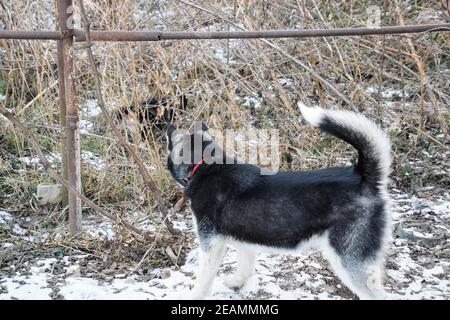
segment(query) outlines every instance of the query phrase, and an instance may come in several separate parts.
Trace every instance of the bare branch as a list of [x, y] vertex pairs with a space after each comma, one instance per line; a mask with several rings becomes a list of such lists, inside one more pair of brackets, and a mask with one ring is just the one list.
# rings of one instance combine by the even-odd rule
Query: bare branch
[[136, 151], [126, 140], [121, 133], [112, 119], [106, 108], [101, 90], [101, 80], [91, 48], [92, 44], [90, 32], [90, 26], [91, 24], [87, 17], [84, 5], [82, 0], [78, 1], [82, 20], [84, 27], [86, 39], [86, 44], [85, 48], [88, 55], [90, 67], [94, 78], [97, 99], [103, 115], [109, 125], [113, 130], [118, 139], [119, 143], [127, 150], [137, 165], [145, 184], [156, 199], [158, 207], [162, 215], [162, 218], [169, 232], [173, 235], [181, 233], [178, 230], [174, 229], [168, 217], [168, 211], [157, 187], [147, 170], [143, 161]]

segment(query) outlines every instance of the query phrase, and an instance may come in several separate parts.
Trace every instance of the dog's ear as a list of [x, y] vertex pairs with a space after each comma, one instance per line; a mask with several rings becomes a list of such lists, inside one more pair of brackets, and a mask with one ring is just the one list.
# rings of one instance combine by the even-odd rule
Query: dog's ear
[[167, 148], [170, 152], [172, 150], [173, 146], [172, 138], [173, 134], [176, 130], [176, 127], [171, 124], [167, 127], [166, 133], [167, 147]]
[[203, 139], [208, 140], [212, 140], [212, 138], [209, 133], [207, 125], [201, 121], [195, 121], [194, 123], [194, 127], [193, 134], [195, 135], [199, 135], [203, 137]]
[[204, 122], [200, 121], [194, 121], [193, 132], [199, 134], [200, 134], [204, 133], [208, 131], [208, 127], [207, 126]]

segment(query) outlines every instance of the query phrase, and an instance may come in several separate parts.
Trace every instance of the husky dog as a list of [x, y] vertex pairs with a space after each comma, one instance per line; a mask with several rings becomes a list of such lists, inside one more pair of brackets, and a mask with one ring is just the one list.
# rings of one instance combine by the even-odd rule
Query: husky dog
[[[349, 143], [358, 150], [359, 158], [355, 166], [330, 168], [303, 172], [279, 172], [273, 175], [260, 175], [260, 168], [254, 165], [225, 161], [226, 155], [222, 152], [207, 152], [217, 147], [209, 134], [206, 126], [190, 135], [179, 133], [172, 125], [168, 129], [168, 168], [173, 177], [183, 188], [191, 204], [196, 231], [200, 245], [199, 270], [196, 284], [185, 299], [203, 299], [209, 294], [228, 243], [237, 247], [237, 271], [225, 283], [230, 287], [236, 289], [243, 287], [254, 271], [256, 252], [261, 249], [280, 249], [285, 252], [308, 248], [320, 249], [341, 281], [361, 299], [380, 299], [384, 297], [383, 283], [385, 249], [390, 239], [390, 209], [387, 188], [391, 160], [389, 140], [384, 132], [373, 122], [361, 115], [351, 112], [307, 107], [299, 103], [300, 112], [310, 124]], [[193, 143], [197, 139], [201, 139], [201, 155], [196, 154]], [[190, 161], [181, 161], [183, 150], [190, 150]]]

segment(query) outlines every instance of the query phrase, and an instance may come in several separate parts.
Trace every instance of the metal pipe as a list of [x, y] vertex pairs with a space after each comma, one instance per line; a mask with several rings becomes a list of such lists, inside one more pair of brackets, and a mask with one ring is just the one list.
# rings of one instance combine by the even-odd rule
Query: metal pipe
[[[91, 35], [91, 41], [157, 41], [161, 40], [161, 32], [149, 31], [90, 31]], [[74, 32], [75, 37], [75, 41], [80, 42], [86, 41], [85, 31], [76, 29]]]
[[[409, 25], [403, 26], [385, 26], [377, 28], [369, 28], [365, 27], [357, 28], [306, 29], [298, 30], [277, 30], [255, 31], [240, 31], [198, 32], [194, 31], [184, 32], [142, 31], [91, 31], [92, 41], [150, 41], [173, 40], [217, 39], [242, 39], [265, 38], [301, 38], [310, 37], [353, 36], [395, 34], [401, 34], [444, 31], [450, 31], [450, 23], [442, 24]], [[64, 37], [63, 33], [54, 31], [16, 31], [0, 30], [0, 39], [60, 40]], [[74, 32], [76, 41], [85, 41], [84, 31], [76, 29]]]
[[[58, 8], [59, 20], [59, 24], [61, 32], [64, 36], [62, 40], [61, 52], [63, 64], [62, 68], [64, 71], [64, 83], [66, 110], [66, 148], [65, 150], [67, 162], [68, 181], [69, 189], [73, 188], [81, 193], [81, 179], [80, 154], [79, 121], [78, 110], [75, 103], [75, 80], [73, 64], [72, 49], [74, 40], [73, 35], [73, 26], [69, 25], [71, 20], [72, 10], [72, 0], [60, 0]], [[74, 236], [81, 231], [81, 201], [76, 194], [70, 191], [68, 195], [69, 217], [69, 228], [70, 236]]]
[[63, 38], [62, 32], [58, 31], [27, 31], [5, 30], [0, 30], [0, 39], [5, 39], [28, 40], [59, 40]]
[[[341, 28], [325, 29], [281, 30], [255, 31], [234, 31], [212, 32], [173, 32], [151, 31], [92, 31], [91, 36], [93, 41], [150, 41], [173, 40], [225, 39], [245, 39], [268, 38], [298, 38], [319, 37], [342, 36], [382, 35], [385, 34], [402, 34], [428, 32], [443, 31], [450, 31], [450, 23], [445, 24], [414, 25], [402, 26], [389, 26], [377, 28]], [[74, 30], [75, 37], [76, 41], [85, 41], [85, 34], [80, 30]]]

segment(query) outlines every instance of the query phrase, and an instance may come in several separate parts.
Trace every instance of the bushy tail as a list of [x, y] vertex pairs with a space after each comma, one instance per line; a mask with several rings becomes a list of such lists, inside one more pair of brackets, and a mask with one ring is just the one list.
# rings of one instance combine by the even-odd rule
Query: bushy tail
[[383, 191], [387, 189], [388, 176], [390, 172], [391, 160], [389, 139], [382, 129], [363, 115], [348, 111], [332, 110], [327, 110], [320, 108], [316, 108], [308, 107], [299, 102], [298, 106], [304, 118], [313, 126], [318, 128], [347, 142], [357, 149], [359, 153], [357, 168], [366, 183], [373, 188]]

